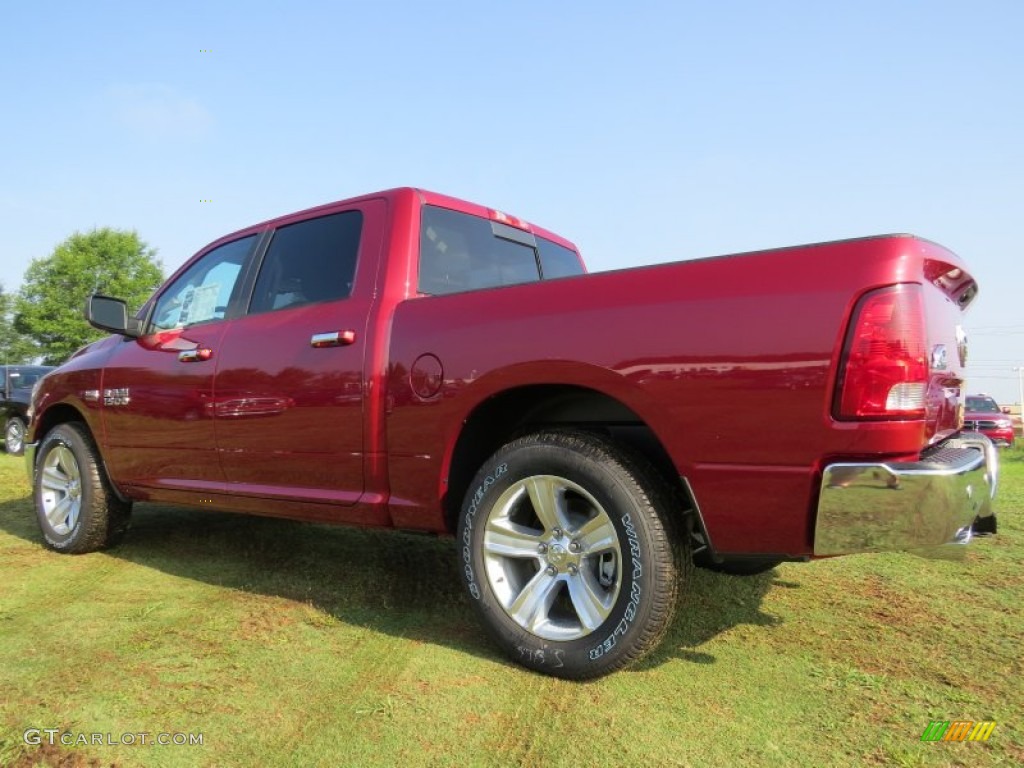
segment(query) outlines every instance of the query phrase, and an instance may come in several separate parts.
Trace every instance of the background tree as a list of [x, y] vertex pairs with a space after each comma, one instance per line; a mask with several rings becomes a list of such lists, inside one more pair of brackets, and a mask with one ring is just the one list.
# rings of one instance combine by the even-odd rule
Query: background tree
[[58, 245], [49, 256], [33, 260], [26, 272], [23, 284], [15, 301], [15, 329], [34, 341], [47, 364], [60, 364], [82, 345], [102, 337], [104, 333], [90, 327], [83, 317], [84, 302], [91, 293], [101, 293], [125, 299], [131, 311], [139, 307], [162, 280], [162, 267], [155, 257], [156, 251], [140, 240], [136, 232], [103, 228], [84, 233], [75, 233]]
[[0, 284], [0, 364], [19, 364], [31, 362], [38, 356], [38, 350], [30, 340], [15, 329], [13, 322], [13, 315], [14, 295], [4, 291], [3, 286]]

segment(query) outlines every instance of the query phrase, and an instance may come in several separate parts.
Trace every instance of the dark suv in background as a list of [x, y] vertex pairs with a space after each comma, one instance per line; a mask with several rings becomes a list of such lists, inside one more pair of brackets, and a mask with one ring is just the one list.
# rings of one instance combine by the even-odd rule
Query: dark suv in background
[[964, 429], [982, 433], [996, 444], [1001, 446], [1012, 447], [1014, 443], [1014, 435], [1012, 418], [1004, 412], [993, 398], [987, 395], [980, 394], [967, 396], [964, 419]]
[[0, 416], [4, 425], [4, 446], [8, 453], [15, 455], [22, 454], [24, 447], [24, 438], [27, 420], [26, 416], [32, 389], [36, 382], [54, 368], [50, 366], [18, 365], [14, 366], [5, 365], [0, 368]]

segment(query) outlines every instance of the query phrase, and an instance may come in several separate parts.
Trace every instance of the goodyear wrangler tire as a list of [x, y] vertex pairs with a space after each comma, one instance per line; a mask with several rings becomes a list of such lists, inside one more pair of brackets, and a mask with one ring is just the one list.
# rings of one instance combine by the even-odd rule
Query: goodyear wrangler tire
[[45, 436], [39, 445], [33, 476], [33, 488], [38, 520], [46, 545], [59, 552], [77, 554], [91, 552], [115, 545], [123, 538], [130, 521], [131, 504], [117, 498], [109, 484], [96, 448], [86, 428], [76, 423], [66, 423], [56, 427]]
[[673, 535], [667, 514], [672, 510], [671, 494], [647, 462], [604, 438], [584, 432], [549, 431], [528, 435], [504, 446], [481, 468], [470, 487], [460, 514], [458, 535], [463, 563], [463, 577], [473, 606], [493, 638], [515, 661], [540, 672], [571, 679], [585, 679], [607, 674], [641, 658], [659, 643], [672, 619], [678, 592], [686, 537]]

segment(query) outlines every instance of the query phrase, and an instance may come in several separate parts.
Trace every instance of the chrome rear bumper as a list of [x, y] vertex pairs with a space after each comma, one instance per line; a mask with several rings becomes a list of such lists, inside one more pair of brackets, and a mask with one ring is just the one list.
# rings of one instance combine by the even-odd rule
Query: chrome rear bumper
[[825, 556], [863, 552], [912, 551], [928, 556], [943, 557], [945, 544], [965, 544], [970, 541], [974, 520], [993, 516], [993, 500], [997, 491], [999, 459], [997, 450], [989, 439], [978, 433], [964, 433], [922, 453], [919, 462], [840, 463], [827, 466], [823, 472], [814, 537], [814, 555]]

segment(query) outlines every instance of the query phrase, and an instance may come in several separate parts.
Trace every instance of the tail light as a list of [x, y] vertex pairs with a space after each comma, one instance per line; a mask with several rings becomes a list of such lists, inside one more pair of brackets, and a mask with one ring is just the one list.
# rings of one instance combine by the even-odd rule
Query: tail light
[[844, 347], [834, 411], [838, 419], [897, 418], [922, 418], [925, 414], [925, 401], [929, 374], [923, 303], [921, 285], [904, 284], [874, 291], [862, 298], [855, 309], [852, 324]]

